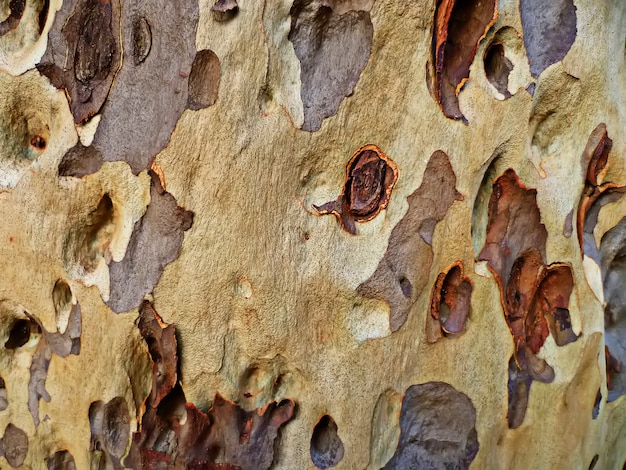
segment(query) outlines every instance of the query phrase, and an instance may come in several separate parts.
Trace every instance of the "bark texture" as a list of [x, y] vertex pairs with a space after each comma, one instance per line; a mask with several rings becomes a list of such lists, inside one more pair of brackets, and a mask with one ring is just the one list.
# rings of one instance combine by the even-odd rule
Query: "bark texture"
[[0, 467], [44, 469], [363, 469], [622, 468], [626, 461], [626, 139], [626, 7], [621, 0], [435, 0], [405, 1], [383, 0], [0, 0]]

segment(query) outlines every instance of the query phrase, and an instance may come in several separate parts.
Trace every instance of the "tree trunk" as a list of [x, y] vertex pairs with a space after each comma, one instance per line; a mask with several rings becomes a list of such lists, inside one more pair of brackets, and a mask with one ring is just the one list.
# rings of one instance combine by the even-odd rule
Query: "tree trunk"
[[388, 0], [201, 0], [5, 0], [0, 3], [0, 342], [0, 467], [64, 469], [274, 469], [621, 468], [626, 462], [626, 347], [626, 203], [625, 141], [626, 109], [626, 8], [620, 0], [450, 0], [401, 2]]

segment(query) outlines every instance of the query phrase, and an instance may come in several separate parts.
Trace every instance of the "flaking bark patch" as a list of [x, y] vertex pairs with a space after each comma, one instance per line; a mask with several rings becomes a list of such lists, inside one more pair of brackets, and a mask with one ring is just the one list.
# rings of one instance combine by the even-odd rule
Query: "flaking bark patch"
[[405, 323], [411, 307], [417, 299], [428, 282], [429, 272], [433, 257], [433, 253], [430, 243], [436, 224], [441, 221], [454, 201], [462, 198], [455, 188], [456, 177], [447, 155], [442, 151], [436, 151], [431, 157], [425, 171], [421, 186], [408, 197], [409, 209], [402, 219], [394, 228], [391, 234], [386, 252], [372, 276], [357, 288], [357, 292], [365, 297], [380, 299], [388, 303], [390, 308], [390, 328], [394, 333]]
[[398, 178], [398, 170], [396, 164], [376, 146], [369, 144], [357, 150], [346, 166], [346, 177], [342, 194], [335, 200], [314, 208], [322, 215], [334, 214], [338, 219], [342, 227], [351, 234], [356, 234], [356, 222], [365, 222], [373, 219], [388, 205], [393, 188]]
[[465, 328], [465, 322], [470, 312], [471, 297], [473, 286], [469, 278], [465, 277], [462, 262], [458, 260], [438, 276], [433, 289], [430, 312], [426, 320], [426, 336], [428, 341], [433, 343], [444, 336], [454, 337], [462, 334]]
[[[233, 470], [267, 470], [272, 464], [274, 457], [274, 444], [279, 428], [294, 416], [295, 403], [288, 398], [279, 403], [271, 402], [263, 408], [248, 412], [217, 393], [210, 409], [205, 413], [186, 401], [184, 393], [176, 375], [176, 369], [171, 366], [175, 360], [176, 341], [174, 335], [165, 332], [171, 325], [164, 324], [154, 309], [148, 302], [144, 302], [140, 310], [140, 330], [146, 341], [154, 364], [155, 380], [152, 385], [158, 387], [158, 392], [152, 391], [145, 403], [146, 410], [142, 418], [141, 431], [133, 434], [131, 449], [124, 462], [125, 466], [135, 469], [164, 468], [209, 468]], [[163, 379], [156, 379], [158, 374], [166, 375]], [[164, 330], [162, 335], [158, 335], [158, 327]]]
[[515, 351], [509, 362], [509, 373], [508, 388], [509, 396], [508, 423], [510, 428], [518, 428], [524, 420], [532, 381], [537, 380], [548, 383], [554, 379], [554, 370], [546, 361], [536, 357], [551, 330], [558, 346], [563, 346], [578, 339], [572, 328], [568, 306], [574, 283], [570, 265], [559, 263], [546, 266], [545, 246], [547, 238], [547, 232], [540, 219], [540, 213], [536, 200], [536, 190], [526, 188], [520, 181], [514, 170], [509, 169], [494, 182], [490, 199], [486, 241], [478, 259], [486, 260], [499, 285], [505, 318], [514, 340]]
[[451, 0], [438, 0], [434, 19], [431, 64], [427, 70], [430, 75], [427, 79], [434, 98], [446, 117], [467, 122], [459, 106], [458, 96], [463, 85], [469, 77], [470, 69], [480, 41], [497, 19], [497, 2], [493, 0], [473, 0], [469, 1]]
[[70, 107], [76, 123], [84, 122], [100, 111], [107, 97], [116, 74], [121, 64], [120, 32], [119, 28], [121, 9], [119, 0], [96, 1], [86, 0], [64, 1], [61, 11], [57, 13], [53, 26], [49, 34], [48, 47], [37, 68], [40, 72], [48, 77], [54, 86], [65, 89], [68, 95]]
[[369, 12], [360, 10], [350, 10], [339, 14], [327, 3], [317, 0], [295, 0], [290, 12], [292, 20], [288, 38], [293, 44], [295, 53], [301, 64], [301, 95], [304, 108], [304, 122], [301, 129], [308, 131], [316, 131], [320, 129], [323, 119], [336, 114], [343, 99], [352, 94], [361, 73], [369, 60], [373, 35], [373, 27]]
[[151, 181], [150, 194], [151, 200], [142, 218], [136, 223], [124, 257], [120, 262], [112, 262], [109, 267], [110, 279], [110, 296], [107, 304], [116, 312], [123, 312], [139, 306], [145, 295], [151, 292], [158, 281], [166, 265], [175, 260], [179, 255], [184, 236], [184, 232], [190, 228], [193, 222], [193, 213], [177, 205], [175, 198], [162, 187], [158, 175], [150, 170]]

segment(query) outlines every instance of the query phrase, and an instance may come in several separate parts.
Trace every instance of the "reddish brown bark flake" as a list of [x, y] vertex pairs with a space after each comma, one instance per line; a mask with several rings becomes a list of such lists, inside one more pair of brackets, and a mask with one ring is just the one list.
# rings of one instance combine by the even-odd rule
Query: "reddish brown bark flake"
[[214, 398], [212, 407], [205, 413], [187, 401], [177, 376], [177, 346], [173, 326], [164, 323], [150, 303], [144, 302], [140, 309], [139, 329], [147, 344], [153, 363], [153, 390], [144, 403], [145, 409], [142, 419], [140, 432], [134, 433], [130, 450], [124, 462], [125, 466], [136, 469], [143, 469], [174, 468], [228, 470], [268, 469], [274, 460], [274, 443], [280, 427], [292, 418], [295, 410], [295, 402], [287, 398], [279, 403], [273, 401], [263, 407], [249, 412], [217, 393]]
[[525, 187], [513, 170], [509, 169], [494, 182], [489, 208], [486, 243], [478, 258], [487, 262], [499, 285], [505, 318], [514, 340], [515, 352], [509, 363], [509, 399], [508, 422], [511, 428], [519, 427], [524, 419], [531, 385], [533, 380], [549, 383], [554, 379], [554, 369], [537, 355], [551, 331], [558, 347], [574, 341], [579, 337], [572, 330], [568, 306], [573, 287], [573, 275], [569, 265], [558, 263], [546, 266], [545, 248], [547, 232], [540, 220], [540, 213], [536, 200], [536, 191]]
[[373, 219], [388, 205], [392, 191], [398, 177], [398, 170], [395, 163], [375, 145], [370, 144], [358, 149], [348, 163], [346, 170], [346, 178], [342, 194], [335, 200], [314, 208], [321, 214], [334, 214], [338, 219], [342, 227], [351, 234], [356, 234], [356, 227], [355, 222], [365, 222]]
[[469, 77], [470, 69], [480, 41], [495, 22], [498, 14], [496, 0], [473, 0], [469, 1], [451, 0], [438, 0], [435, 15], [433, 33], [432, 65], [434, 69], [430, 78], [427, 77], [433, 95], [446, 117], [467, 122], [459, 107], [458, 96], [461, 89]]
[[458, 260], [439, 275], [434, 285], [431, 300], [430, 314], [427, 318], [426, 335], [429, 342], [435, 342], [444, 335], [453, 337], [463, 333], [466, 319], [470, 312], [471, 295], [473, 286], [469, 278], [465, 277], [462, 262]]

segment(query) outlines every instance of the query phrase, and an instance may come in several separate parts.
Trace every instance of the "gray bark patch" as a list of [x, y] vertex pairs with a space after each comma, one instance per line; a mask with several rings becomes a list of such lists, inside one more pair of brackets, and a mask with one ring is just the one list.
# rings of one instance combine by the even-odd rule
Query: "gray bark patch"
[[150, 202], [143, 217], [136, 223], [124, 258], [119, 262], [112, 262], [109, 267], [110, 277], [110, 297], [107, 303], [116, 312], [123, 312], [139, 306], [145, 295], [151, 292], [158, 281], [166, 265], [178, 258], [183, 240], [183, 233], [192, 226], [193, 213], [178, 206], [174, 197], [163, 189], [158, 177], [154, 172], [150, 172], [151, 178]]
[[424, 239], [432, 239], [432, 232], [438, 222], [442, 220], [454, 201], [462, 197], [455, 189], [456, 177], [446, 154], [437, 150], [432, 156], [426, 168], [421, 186], [408, 197], [409, 209], [403, 218], [393, 229], [386, 252], [372, 276], [357, 288], [357, 292], [365, 297], [381, 299], [390, 305], [390, 329], [395, 332], [404, 324], [411, 308], [428, 282], [429, 272], [433, 257], [432, 247]]
[[549, 66], [563, 59], [571, 47], [576, 37], [577, 31], [576, 8], [572, 0], [554, 0], [547, 2], [540, 0], [521, 0], [520, 5], [521, 18], [524, 34], [524, 42], [526, 47], [530, 65], [530, 70], [533, 77], [537, 77]]
[[403, 400], [400, 421], [401, 432], [398, 446], [394, 455], [385, 467], [385, 470], [408, 470], [429, 469], [434, 470], [467, 469], [477, 454], [479, 447], [476, 429], [476, 411], [469, 397], [443, 382], [431, 382], [419, 385], [414, 385], [408, 388]]
[[316, 425], [311, 438], [310, 449], [311, 460], [317, 468], [324, 469], [336, 466], [341, 460], [344, 454], [344, 446], [338, 434], [338, 428], [333, 418], [328, 415], [324, 415]]
[[296, 0], [291, 9], [292, 22], [289, 39], [293, 44], [295, 52], [301, 64], [301, 95], [304, 108], [304, 122], [301, 129], [308, 131], [315, 131], [320, 129], [324, 118], [335, 115], [343, 98], [351, 95], [358, 80], [369, 59], [373, 34], [373, 27], [369, 12], [351, 10], [338, 15], [330, 6], [316, 0]]
[[24, 431], [11, 423], [5, 429], [4, 435], [0, 441], [0, 455], [5, 457], [11, 467], [16, 468], [22, 465], [28, 452], [28, 437]]

